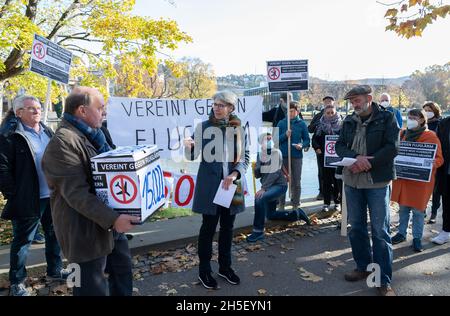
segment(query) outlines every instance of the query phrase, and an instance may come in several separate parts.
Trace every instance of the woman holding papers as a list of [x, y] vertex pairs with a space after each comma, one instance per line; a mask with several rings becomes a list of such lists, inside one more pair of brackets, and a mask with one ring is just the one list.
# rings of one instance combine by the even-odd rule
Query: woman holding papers
[[392, 239], [392, 244], [397, 244], [406, 240], [407, 230], [411, 211], [412, 213], [412, 221], [413, 249], [417, 252], [423, 251], [421, 241], [423, 233], [424, 221], [424, 213], [431, 195], [433, 191], [435, 180], [436, 169], [440, 167], [443, 163], [441, 144], [436, 134], [427, 128], [427, 117], [424, 110], [414, 109], [408, 113], [407, 125], [407, 129], [400, 132], [401, 141], [437, 144], [437, 149], [435, 158], [433, 162], [433, 168], [430, 182], [425, 182], [399, 178], [393, 182], [393, 188], [391, 200], [400, 204], [398, 233]]
[[[237, 102], [237, 97], [234, 93], [226, 91], [216, 93], [213, 97], [213, 108], [210, 114], [209, 119], [197, 125], [193, 136], [184, 140], [186, 159], [195, 160], [201, 152], [201, 159], [196, 182], [192, 211], [203, 215], [203, 220], [198, 239], [199, 271], [199, 280], [206, 289], [217, 288], [217, 282], [213, 277], [210, 262], [212, 255], [212, 244], [217, 225], [220, 219], [220, 227], [218, 245], [218, 256], [219, 268], [218, 275], [223, 278], [231, 284], [236, 285], [240, 283], [240, 279], [231, 268], [231, 252], [233, 227], [236, 214], [245, 211], [243, 190], [240, 179], [245, 177], [249, 161], [249, 153], [245, 139], [245, 132], [238, 117], [233, 113]], [[214, 203], [216, 196], [221, 194], [221, 190], [228, 190], [233, 188], [236, 190], [228, 207]]]
[[279, 220], [296, 221], [299, 219], [303, 220], [310, 224], [310, 221], [302, 209], [287, 211], [276, 211], [276, 205], [278, 200], [287, 190], [287, 180], [282, 168], [283, 161], [280, 149], [273, 148], [274, 144], [270, 133], [263, 133], [259, 138], [259, 142], [261, 146], [261, 151], [258, 155], [254, 173], [256, 178], [261, 178], [261, 189], [255, 194], [255, 215], [253, 225], [253, 233], [247, 237], [247, 242], [255, 242], [264, 239], [264, 229], [265, 217], [270, 220]]
[[325, 140], [327, 135], [338, 135], [342, 125], [342, 117], [338, 114], [334, 105], [329, 105], [324, 108], [324, 113], [321, 118], [312, 139], [312, 146], [316, 152], [320, 165], [323, 166], [322, 179], [323, 183], [324, 207], [323, 211], [328, 212], [330, 207], [332, 195], [334, 200], [334, 207], [335, 211], [340, 211], [342, 180], [336, 179], [335, 174], [336, 168], [328, 167], [324, 167], [325, 148], [326, 142]]

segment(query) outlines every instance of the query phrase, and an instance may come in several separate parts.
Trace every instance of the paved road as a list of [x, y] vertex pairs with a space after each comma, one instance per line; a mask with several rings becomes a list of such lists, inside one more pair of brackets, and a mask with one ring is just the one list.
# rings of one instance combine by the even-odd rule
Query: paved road
[[[192, 296], [257, 296], [259, 290], [265, 290], [267, 295], [299, 296], [310, 295], [318, 296], [331, 295], [376, 295], [376, 291], [366, 285], [365, 281], [350, 283], [343, 280], [344, 273], [354, 268], [350, 245], [346, 237], [341, 237], [336, 229], [336, 221], [311, 230], [305, 230], [305, 226], [295, 227], [284, 232], [274, 234], [259, 245], [263, 249], [252, 251], [247, 250], [248, 244], [244, 241], [233, 246], [233, 266], [241, 279], [241, 285], [233, 286], [218, 278], [220, 290], [207, 290], [197, 283], [197, 265], [186, 271], [147, 276], [141, 281], [136, 281], [135, 286], [141, 295], [165, 295]], [[450, 244], [439, 246], [432, 244], [429, 240], [433, 230], [439, 230], [440, 224], [426, 225], [424, 243], [425, 251], [421, 253], [412, 252], [410, 236], [407, 242], [394, 246], [393, 287], [398, 295], [450, 295]], [[313, 273], [312, 278], [323, 278], [316, 282], [302, 279], [302, 273]], [[263, 276], [254, 276], [253, 273], [262, 271]], [[213, 262], [213, 270], [217, 272], [217, 263]], [[307, 236], [296, 236], [303, 233]]]

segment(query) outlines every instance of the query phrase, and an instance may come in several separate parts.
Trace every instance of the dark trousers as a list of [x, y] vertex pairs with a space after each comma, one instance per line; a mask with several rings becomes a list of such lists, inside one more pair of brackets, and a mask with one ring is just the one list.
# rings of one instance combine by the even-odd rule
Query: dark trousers
[[212, 271], [210, 263], [212, 256], [212, 244], [217, 225], [220, 219], [220, 225], [218, 245], [218, 254], [219, 268], [221, 271], [225, 271], [231, 267], [231, 251], [233, 232], [233, 227], [236, 215], [230, 215], [230, 209], [219, 206], [217, 206], [217, 215], [203, 215], [203, 220], [198, 239], [198, 254], [200, 262], [199, 267], [199, 272], [202, 273]]
[[323, 167], [323, 185], [324, 205], [330, 205], [332, 197], [333, 197], [335, 205], [341, 203], [342, 180], [335, 178], [335, 168]]
[[318, 176], [319, 190], [319, 194], [323, 194], [324, 193], [323, 180], [323, 173], [324, 169], [323, 164], [323, 155], [320, 155], [316, 153], [316, 159], [318, 171]]
[[28, 254], [29, 248], [39, 227], [39, 222], [41, 222], [45, 235], [45, 253], [47, 265], [47, 274], [51, 276], [59, 274], [62, 267], [61, 249], [56, 238], [53, 226], [50, 207], [49, 198], [45, 198], [40, 200], [39, 204], [41, 217], [20, 219], [12, 220], [13, 232], [13, 240], [11, 244], [10, 255], [10, 265], [9, 278], [11, 284], [15, 284], [22, 283], [25, 279], [27, 275], [25, 266]]
[[437, 189], [437, 185], [436, 183], [434, 190], [433, 189], [432, 199], [431, 216], [432, 214], [435, 218], [437, 214], [437, 212], [438, 210], [441, 205], [441, 196], [442, 196], [438, 190]]
[[[446, 232], [450, 232], [450, 194], [448, 190], [442, 194], [442, 208], [443, 226], [443, 230]], [[450, 184], [450, 175], [448, 175], [447, 178], [447, 183]]]
[[[128, 245], [128, 241], [124, 234], [119, 234], [115, 233], [115, 244], [112, 253], [107, 256], [86, 262], [80, 263], [81, 280], [80, 287], [73, 287], [73, 296], [107, 296], [109, 291], [110, 296], [132, 296], [132, 272], [131, 257]], [[104, 274], [107, 273], [108, 277]]]

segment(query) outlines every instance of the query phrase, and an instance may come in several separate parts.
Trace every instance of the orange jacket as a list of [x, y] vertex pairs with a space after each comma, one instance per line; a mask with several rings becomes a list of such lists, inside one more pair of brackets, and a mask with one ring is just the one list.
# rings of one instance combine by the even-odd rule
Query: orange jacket
[[[427, 129], [422, 134], [417, 141], [417, 142], [438, 144], [430, 182], [423, 182], [405, 179], [398, 179], [393, 181], [393, 184], [391, 200], [398, 203], [403, 206], [408, 206], [421, 211], [425, 211], [429, 200], [434, 188], [436, 170], [444, 163], [442, 152], [441, 144], [439, 139], [434, 132]], [[404, 140], [404, 135], [401, 139]]]

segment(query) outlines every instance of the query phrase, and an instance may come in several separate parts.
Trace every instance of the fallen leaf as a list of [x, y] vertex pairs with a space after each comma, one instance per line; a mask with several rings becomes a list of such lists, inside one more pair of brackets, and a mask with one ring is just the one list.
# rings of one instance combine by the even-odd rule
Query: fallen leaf
[[178, 293], [176, 290], [177, 289], [173, 289], [169, 290], [165, 293], [168, 295], [174, 295]]
[[302, 279], [308, 281], [314, 282], [318, 282], [323, 280], [323, 278], [305, 270], [305, 269], [301, 267], [297, 269], [301, 272], [300, 274]]
[[190, 287], [186, 284], [182, 284], [181, 286], [180, 284], [180, 288], [188, 288]]
[[139, 292], [139, 289], [135, 287], [134, 286], [132, 291], [136, 293]]
[[434, 275], [435, 272], [431, 272], [433, 271], [429, 272], [424, 272], [424, 275], [430, 276]]
[[341, 266], [345, 266], [345, 263], [339, 260], [335, 260], [337, 261], [327, 261], [328, 264], [336, 268], [337, 267]]
[[264, 274], [261, 270], [259, 271], [254, 272], [251, 274], [255, 277], [263, 277], [264, 275]]
[[244, 262], [248, 261], [248, 258], [246, 257], [241, 257], [236, 260], [239, 262]]
[[163, 284], [158, 285], [158, 288], [161, 290], [168, 290], [168, 285], [165, 283], [161, 283]]
[[267, 292], [267, 290], [263, 289], [258, 289], [258, 291], [257, 291], [259, 295], [265, 295]]
[[432, 229], [431, 232], [435, 234], [439, 234], [440, 232], [436, 230]]

